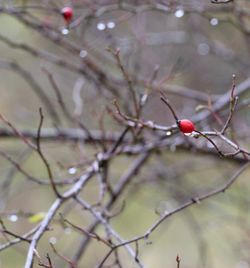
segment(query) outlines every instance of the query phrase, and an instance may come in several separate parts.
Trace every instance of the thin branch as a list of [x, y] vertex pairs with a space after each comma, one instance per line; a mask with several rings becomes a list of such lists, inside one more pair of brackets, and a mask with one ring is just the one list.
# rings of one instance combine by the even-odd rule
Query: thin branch
[[29, 239], [14, 233], [10, 231], [5, 228], [1, 230], [0, 231], [1, 232], [2, 232], [12, 236], [15, 237], [15, 238], [20, 240], [23, 241], [30, 243], [31, 241], [31, 239]]
[[216, 4], [227, 4], [232, 2], [235, 0], [211, 0], [211, 3]]
[[[144, 121], [140, 119], [134, 118], [127, 115], [122, 112], [116, 99], [115, 101], [114, 99], [113, 103], [116, 109], [116, 114], [108, 107], [107, 106], [108, 111], [114, 118], [116, 120], [120, 123], [126, 124], [126, 126], [133, 128], [139, 128], [139, 129], [144, 127], [153, 130], [157, 130], [166, 132], [167, 131], [171, 130], [176, 129], [176, 126], [175, 125], [171, 126], [164, 126], [156, 124], [152, 121]], [[119, 117], [117, 116], [118, 114], [119, 116]], [[124, 123], [123, 121], [124, 119]]]
[[223, 157], [224, 156], [226, 155], [221, 152], [221, 151], [212, 139], [211, 139], [205, 134], [197, 130], [193, 131], [197, 133], [209, 141], [214, 147], [219, 154], [219, 155]]
[[[232, 90], [228, 91], [219, 98], [218, 99], [218, 100], [214, 102], [213, 109], [214, 112], [217, 112], [221, 110], [227, 106], [229, 103], [230, 105], [231, 97], [230, 99], [231, 94], [231, 91]], [[234, 91], [238, 97], [239, 96], [242, 95], [248, 91], [250, 87], [250, 78], [248, 78], [236, 86]], [[192, 122], [197, 123], [201, 121], [203, 121], [209, 118], [210, 115], [211, 117], [211, 113], [207, 111], [203, 111], [196, 115], [195, 115], [191, 118]]]
[[4, 151], [0, 150], [0, 155], [3, 157], [13, 165], [20, 173], [24, 175], [27, 179], [40, 184], [41, 182], [40, 180], [30, 175], [24, 170], [22, 168], [19, 164], [18, 162], [14, 161], [11, 157], [7, 155]]
[[75, 229], [79, 231], [85, 235], [98, 241], [101, 242], [110, 248], [112, 248], [112, 244], [110, 244], [110, 242], [101, 237], [97, 234], [84, 229], [83, 228], [78, 226], [75, 224], [74, 224], [68, 220], [64, 218], [63, 217], [64, 222], [65, 222]]
[[236, 77], [233, 73], [232, 78], [232, 84], [230, 92], [230, 112], [226, 122], [225, 123], [221, 131], [219, 132], [223, 135], [226, 130], [228, 127], [231, 121], [237, 104], [238, 98], [238, 96], [235, 96], [236, 81]]
[[15, 135], [16, 136], [20, 138], [23, 142], [31, 148], [33, 149], [37, 148], [27, 139], [26, 138], [26, 137], [22, 135], [22, 133], [9, 121], [1, 114], [0, 113], [0, 118], [5, 124], [11, 128]]
[[[105, 207], [107, 210], [111, 209], [117, 200], [125, 190], [130, 183], [133, 178], [135, 174], [137, 174], [151, 155], [151, 153], [150, 152], [146, 152], [142, 154], [134, 161], [132, 163], [129, 167], [124, 173], [117, 184], [113, 191], [113, 194], [111, 198], [108, 202]], [[73, 259], [76, 262], [78, 262], [82, 256], [83, 253], [86, 247], [90, 241], [90, 237], [85, 237], [82, 241]], [[97, 220], [93, 221], [91, 225], [88, 230], [89, 232], [93, 232], [96, 228], [99, 225], [100, 221], [98, 218]]]
[[43, 68], [44, 71], [47, 75], [50, 82], [55, 93], [59, 104], [63, 113], [67, 119], [73, 122], [74, 122], [81, 128], [85, 131], [88, 136], [88, 137], [95, 145], [96, 140], [92, 137], [90, 132], [86, 126], [80, 121], [78, 119], [71, 115], [65, 104], [63, 99], [59, 88], [52, 74], [45, 68]]
[[180, 268], [180, 264], [181, 260], [179, 256], [178, 254], [176, 258], [177, 268]]
[[148, 239], [148, 238], [165, 220], [171, 216], [178, 213], [183, 210], [193, 205], [198, 203], [199, 204], [203, 201], [221, 193], [225, 192], [237, 179], [250, 165], [250, 164], [249, 160], [248, 162], [239, 168], [229, 179], [223, 186], [216, 188], [216, 189], [202, 195], [199, 195], [182, 204], [178, 207], [174, 209], [171, 211], [167, 211], [161, 216], [159, 220], [158, 220], [142, 235], [126, 241], [119, 245], [115, 245], [118, 247], [124, 246], [124, 245], [133, 243], [140, 240]]
[[[106, 218], [103, 217], [101, 213], [100, 213], [90, 205], [84, 200], [77, 196], [76, 195], [75, 199], [82, 207], [90, 212], [95, 218], [95, 219], [105, 227], [110, 235], [111, 236], [113, 237], [120, 243], [124, 242], [124, 238], [123, 240], [118, 233], [112, 228], [106, 219]], [[136, 253], [129, 245], [126, 245], [125, 247], [131, 256], [135, 259]], [[116, 248], [114, 244], [112, 242], [111, 250], [110, 255], [112, 252], [116, 252]], [[105, 256], [102, 262], [104, 263], [105, 261], [109, 256]]]
[[176, 114], [176, 113], [173, 108], [169, 102], [169, 100], [164, 96], [162, 92], [161, 91], [161, 96], [160, 98], [167, 106], [170, 110], [175, 120], [177, 125], [178, 125], [179, 120]]
[[[79, 179], [74, 185], [61, 196], [58, 197], [52, 204], [44, 218], [39, 225], [38, 229], [35, 233], [30, 244], [27, 257], [26, 260], [25, 267], [23, 268], [31, 268], [33, 264], [34, 256], [34, 250], [36, 249], [37, 245], [38, 242], [43, 235], [48, 226], [53, 219], [56, 213], [65, 201], [77, 195], [85, 185], [99, 169], [99, 164], [98, 160], [95, 160], [82, 176]], [[115, 199], [115, 196], [112, 196], [112, 200]], [[75, 262], [75, 260], [72, 261]], [[110, 157], [111, 159], [111, 154]]]
[[37, 147], [37, 152], [41, 158], [47, 170], [47, 171], [52, 188], [57, 197], [59, 197], [61, 196], [56, 187], [52, 173], [49, 162], [48, 162], [43, 153], [41, 149], [40, 138], [41, 129], [43, 124], [44, 117], [42, 112], [42, 108], [40, 108], [39, 111], [40, 116], [40, 120], [37, 132], [37, 141], [36, 139]]
[[223, 127], [220, 132], [222, 134], [224, 134], [226, 130], [229, 126], [231, 122], [236, 106], [238, 101], [238, 97], [236, 97], [238, 96], [234, 97], [231, 104], [230, 105], [230, 112], [226, 122], [225, 123]]
[[[51, 185], [51, 182], [46, 180], [47, 179], [40, 179], [35, 177], [31, 175], [20, 166], [20, 164], [13, 159], [2, 150], [0, 148], [0, 155], [12, 164], [15, 169], [17, 170], [27, 178], [25, 179], [27, 179], [35, 183], [42, 185]], [[54, 180], [54, 184], [60, 186], [71, 184], [73, 184], [79, 178], [72, 178], [68, 179], [62, 179]]]
[[55, 126], [61, 125], [60, 124], [60, 119], [54, 107], [49, 98], [33, 76], [30, 72], [24, 69], [21, 65], [16, 62], [7, 60], [1, 60], [0, 62], [0, 66], [1, 68], [10, 69], [10, 70], [15, 72], [23, 78], [27, 83], [30, 87], [31, 90], [33, 91], [43, 104], [50, 115], [51, 119], [52, 119]]
[[124, 67], [121, 61], [120, 54], [120, 49], [118, 49], [115, 51], [111, 50], [113, 49], [108, 49], [109, 52], [113, 55], [117, 62], [117, 64], [121, 71], [125, 81], [127, 82], [129, 91], [131, 95], [135, 111], [135, 115], [137, 119], [139, 115], [139, 109], [137, 101], [136, 93], [134, 88], [133, 87], [132, 81], [129, 76]]
[[49, 268], [53, 268], [52, 262], [50, 257], [48, 253], [46, 257], [46, 258], [48, 261], [48, 265], [47, 265], [41, 262], [43, 261], [40, 260], [39, 261], [38, 265], [42, 267]]
[[66, 257], [58, 252], [55, 247], [51, 242], [50, 245], [52, 248], [54, 253], [58, 256], [63, 260], [69, 264], [71, 268], [77, 268], [76, 264], [75, 264], [67, 257]]
[[54, 216], [59, 208], [60, 208], [64, 200], [65, 199], [61, 199], [57, 198], [49, 209], [46, 215], [42, 221], [38, 226], [36, 231], [32, 238], [29, 248], [28, 253], [26, 258], [26, 262], [24, 268], [32, 268], [33, 266], [35, 251], [39, 240], [44, 233], [50, 223], [54, 217]]
[[20, 237], [22, 237], [22, 240], [19, 236], [19, 238], [16, 238], [4, 244], [0, 245], [0, 252], [4, 250], [21, 242], [25, 239], [29, 239], [29, 237], [30, 237], [37, 231], [38, 227], [36, 227], [34, 228]]
[[113, 154], [116, 150], [118, 147], [118, 146], [122, 144], [124, 140], [126, 135], [130, 129], [130, 128], [131, 127], [127, 126], [120, 135], [116, 142], [114, 143], [108, 151], [109, 154]]
[[[42, 128], [40, 135], [40, 139], [44, 141], [52, 141], [56, 142], [67, 141], [73, 141], [75, 142], [80, 141], [88, 143], [91, 143], [92, 141], [87, 133], [83, 129], [79, 128], [62, 128], [58, 129], [54, 128]], [[110, 131], [104, 133], [98, 130], [91, 130], [90, 132], [92, 137], [95, 141], [100, 143], [105, 142], [111, 143], [112, 142], [116, 142], [120, 136], [120, 132]], [[37, 136], [37, 130], [33, 129], [29, 130], [28, 129], [19, 130], [20, 134], [27, 139], [32, 139], [36, 140]], [[6, 128], [0, 128], [0, 138], [17, 138], [16, 134]], [[129, 140], [125, 138], [126, 143]]]

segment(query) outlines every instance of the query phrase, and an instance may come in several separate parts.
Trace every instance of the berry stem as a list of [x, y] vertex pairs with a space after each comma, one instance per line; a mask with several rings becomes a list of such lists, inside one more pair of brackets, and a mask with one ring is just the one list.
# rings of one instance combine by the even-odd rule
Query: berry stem
[[168, 100], [168, 99], [165, 98], [161, 92], [161, 99], [168, 107], [173, 115], [178, 126], [179, 126], [179, 120], [173, 108], [170, 104]]

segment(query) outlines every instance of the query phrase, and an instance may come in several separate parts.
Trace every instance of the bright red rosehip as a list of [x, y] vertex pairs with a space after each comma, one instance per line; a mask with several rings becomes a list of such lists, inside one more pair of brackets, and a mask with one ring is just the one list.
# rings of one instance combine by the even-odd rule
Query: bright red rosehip
[[72, 20], [73, 16], [73, 9], [70, 7], [64, 7], [61, 11], [62, 16], [63, 16], [65, 21], [68, 23]]
[[192, 121], [191, 121], [187, 119], [183, 119], [178, 122], [180, 130], [184, 133], [190, 133], [194, 131], [195, 130], [195, 126]]

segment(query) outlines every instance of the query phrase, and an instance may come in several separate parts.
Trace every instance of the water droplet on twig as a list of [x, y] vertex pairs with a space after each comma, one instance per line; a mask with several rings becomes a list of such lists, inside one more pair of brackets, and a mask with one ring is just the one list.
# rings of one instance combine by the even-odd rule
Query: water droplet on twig
[[102, 31], [106, 29], [106, 25], [102, 22], [99, 22], [97, 25], [97, 29], [101, 31]]
[[166, 134], [166, 136], [171, 136], [172, 132], [173, 131], [167, 131]]
[[79, 54], [79, 55], [81, 58], [85, 58], [87, 55], [87, 51], [85, 50], [81, 50]]
[[108, 29], [112, 29], [115, 28], [116, 25], [115, 22], [111, 21], [107, 23], [107, 27]]
[[74, 167], [72, 167], [68, 169], [68, 173], [72, 175], [76, 173], [77, 171], [78, 170]]
[[67, 28], [63, 28], [62, 27], [61, 32], [63, 35], [68, 35], [69, 33], [69, 29]]
[[50, 243], [54, 245], [55, 244], [57, 243], [57, 238], [55, 237], [50, 237], [49, 240]]
[[213, 18], [210, 20], [210, 24], [213, 26], [217, 26], [219, 22], [217, 18]]
[[180, 18], [184, 16], [184, 14], [185, 14], [183, 9], [178, 9], [177, 11], [176, 9], [175, 16], [176, 18]]
[[18, 217], [16, 214], [13, 214], [8, 217], [9, 221], [13, 222], [17, 222], [19, 218]]

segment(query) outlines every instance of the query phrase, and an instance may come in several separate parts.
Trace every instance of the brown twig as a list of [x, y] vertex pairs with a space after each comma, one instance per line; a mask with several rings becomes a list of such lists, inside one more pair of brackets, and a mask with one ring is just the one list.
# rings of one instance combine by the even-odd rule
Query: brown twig
[[31, 239], [29, 239], [14, 233], [6, 229], [2, 229], [1, 231], [0, 229], [0, 232], [2, 232], [12, 236], [16, 238], [22, 240], [20, 241], [24, 241], [30, 243], [31, 241]]
[[[125, 190], [130, 183], [134, 176], [134, 174], [137, 174], [142, 167], [143, 167], [145, 163], [151, 155], [150, 152], [146, 152], [142, 154], [136, 159], [136, 160], [132, 162], [131, 166], [129, 166], [128, 170], [126, 170], [122, 176], [114, 189], [112, 197], [106, 205], [106, 209], [111, 209], [113, 205], [114, 205], [116, 201], [121, 195]], [[74, 262], [78, 262], [82, 255], [86, 247], [90, 240], [90, 237], [87, 237], [82, 240], [80, 247], [78, 248], [74, 257]], [[96, 219], [91, 225], [88, 230], [89, 232], [93, 232], [101, 221], [100, 219]], [[112, 254], [113, 250], [111, 248], [110, 254]], [[86, 204], [83, 205], [86, 206]]]
[[180, 268], [180, 264], [181, 260], [179, 256], [178, 254], [176, 258], [177, 268]]
[[[48, 112], [55, 126], [61, 125], [60, 124], [60, 119], [52, 103], [49, 98], [41, 87], [37, 82], [35, 78], [30, 71], [28, 71], [21, 66], [21, 65], [14, 61], [5, 60], [1, 60], [0, 62], [1, 68], [9, 69], [10, 70], [15, 72], [24, 79], [29, 86], [28, 88], [30, 88], [33, 92], [40, 100], [41, 101]], [[1, 40], [1, 36], [0, 34], [0, 38]]]
[[224, 125], [223, 124], [223, 122], [221, 118], [218, 114], [218, 113], [213, 111], [213, 106], [211, 97], [209, 95], [208, 102], [207, 109], [208, 107], [208, 109], [211, 113], [220, 126]]
[[101, 237], [97, 234], [84, 229], [83, 228], [78, 226], [74, 224], [68, 220], [64, 218], [63, 217], [64, 222], [65, 222], [71, 226], [75, 229], [79, 231], [85, 235], [98, 241], [101, 242], [110, 248], [112, 248], [112, 244], [110, 244], [110, 242]]
[[201, 131], [195, 130], [194, 132], [198, 133], [200, 135], [209, 141], [214, 147], [219, 154], [219, 155], [223, 157], [224, 156], [225, 156], [218, 147], [213, 140], [209, 138], [206, 134], [202, 133]]
[[[86, 201], [78, 197], [75, 197], [76, 202], [81, 205], [84, 209], [88, 210], [95, 218], [96, 220], [104, 226], [111, 238], [112, 237], [113, 237], [120, 243], [124, 242], [124, 241], [114, 229], [109, 224], [107, 219], [93, 208], [93, 206], [89, 205]], [[136, 254], [129, 246], [128, 244], [126, 247], [126, 248], [130, 255], [134, 258], [135, 258]], [[112, 242], [113, 241], [109, 240], [110, 245], [112, 245], [110, 255], [113, 251], [115, 255], [116, 253], [117, 255], [117, 250], [115, 246]], [[105, 258], [103, 259], [106, 259], [106, 255]]]
[[77, 268], [76, 264], [73, 263], [75, 262], [72, 262], [69, 258], [64, 256], [65, 255], [60, 254], [52, 243], [50, 243], [50, 245], [54, 253], [58, 256], [63, 260], [69, 264], [71, 268]]
[[0, 218], [0, 224], [2, 227], [2, 229], [0, 231], [4, 236], [8, 242], [8, 243], [12, 243], [11, 242], [9, 239], [5, 234], [7, 234], [16, 238], [17, 239], [21, 240], [19, 241], [24, 241], [30, 243], [31, 240], [27, 238], [16, 234], [8, 230], [5, 225], [1, 217]]
[[137, 241], [144, 239], [148, 239], [148, 238], [165, 220], [171, 216], [187, 208], [188, 207], [201, 202], [211, 197], [224, 192], [232, 185], [243, 172], [244, 171], [250, 166], [250, 162], [247, 162], [247, 163], [240, 167], [229, 179], [224, 185], [202, 195], [198, 195], [197, 197], [192, 198], [188, 201], [187, 202], [182, 204], [178, 207], [174, 209], [171, 211], [167, 211], [142, 235], [131, 239], [126, 241], [125, 242], [118, 245], [116, 245], [116, 247], [120, 247], [129, 244], [134, 243]]
[[127, 82], [129, 91], [131, 95], [135, 111], [135, 117], [138, 118], [139, 114], [139, 109], [137, 101], [136, 93], [134, 87], [133, 89], [133, 84], [121, 61], [120, 54], [120, 49], [116, 49], [116, 51], [111, 50], [113, 49], [108, 49], [109, 52], [113, 55], [117, 62], [117, 64], [121, 71], [125, 81]]
[[231, 103], [230, 104], [230, 112], [226, 121], [220, 132], [222, 134], [224, 134], [226, 130], [229, 126], [231, 122], [236, 106], [238, 101], [238, 97], [237, 96], [233, 98]]
[[31, 148], [34, 149], [36, 148], [34, 144], [29, 141], [25, 136], [23, 136], [21, 132], [9, 121], [1, 114], [0, 113], [0, 118], [4, 123], [10, 127], [16, 136], [20, 138], [23, 142]]
[[21, 242], [25, 239], [29, 239], [29, 237], [30, 237], [37, 231], [37, 227], [34, 228], [28, 232], [22, 235], [21, 237], [23, 238], [22, 240], [21, 238], [16, 238], [7, 242], [7, 243], [0, 245], [0, 251], [2, 251]]
[[37, 146], [36, 150], [44, 164], [47, 170], [47, 171], [52, 188], [57, 197], [61, 197], [61, 196], [56, 187], [53, 176], [49, 162], [48, 162], [43, 153], [41, 149], [40, 137], [42, 125], [43, 125], [44, 116], [43, 115], [42, 108], [39, 108], [40, 121], [39, 124], [37, 132], [37, 137], [36, 142]]
[[179, 119], [178, 119], [177, 115], [169, 101], [166, 97], [165, 97], [163, 92], [161, 92], [161, 96], [160, 98], [167, 106], [170, 110], [176, 122], [177, 126], [178, 126]]
[[[130, 117], [122, 112], [118, 104], [117, 100], [114, 100], [113, 103], [116, 109], [116, 115], [108, 106], [107, 108], [108, 112], [114, 117], [114, 119], [120, 123], [124, 123], [125, 122], [128, 127], [135, 128], [135, 129], [138, 128], [140, 129], [144, 127], [153, 130], [158, 130], [166, 132], [167, 131], [171, 130], [176, 129], [176, 126], [164, 126], [156, 124], [152, 121], [144, 121], [140, 119]], [[116, 116], [119, 115], [119, 117]]]
[[232, 77], [232, 84], [230, 92], [230, 111], [227, 120], [224, 125], [221, 131], [220, 132], [221, 134], [225, 134], [224, 133], [228, 127], [232, 119], [237, 103], [238, 100], [238, 96], [235, 96], [236, 80], [236, 75], [233, 74]]
[[46, 258], [48, 261], [48, 265], [41, 262], [43, 261], [40, 260], [39, 261], [38, 265], [42, 267], [49, 268], [53, 268], [52, 262], [50, 257], [48, 253], [46, 256]]
[[50, 82], [55, 93], [59, 104], [63, 113], [67, 119], [71, 122], [75, 122], [79, 127], [83, 129], [88, 136], [88, 137], [95, 145], [96, 141], [93, 137], [92, 137], [90, 132], [87, 127], [83, 123], [73, 116], [70, 113], [68, 109], [65, 104], [59, 88], [57, 84], [53, 75], [45, 68], [43, 68], [44, 71], [47, 75]]

